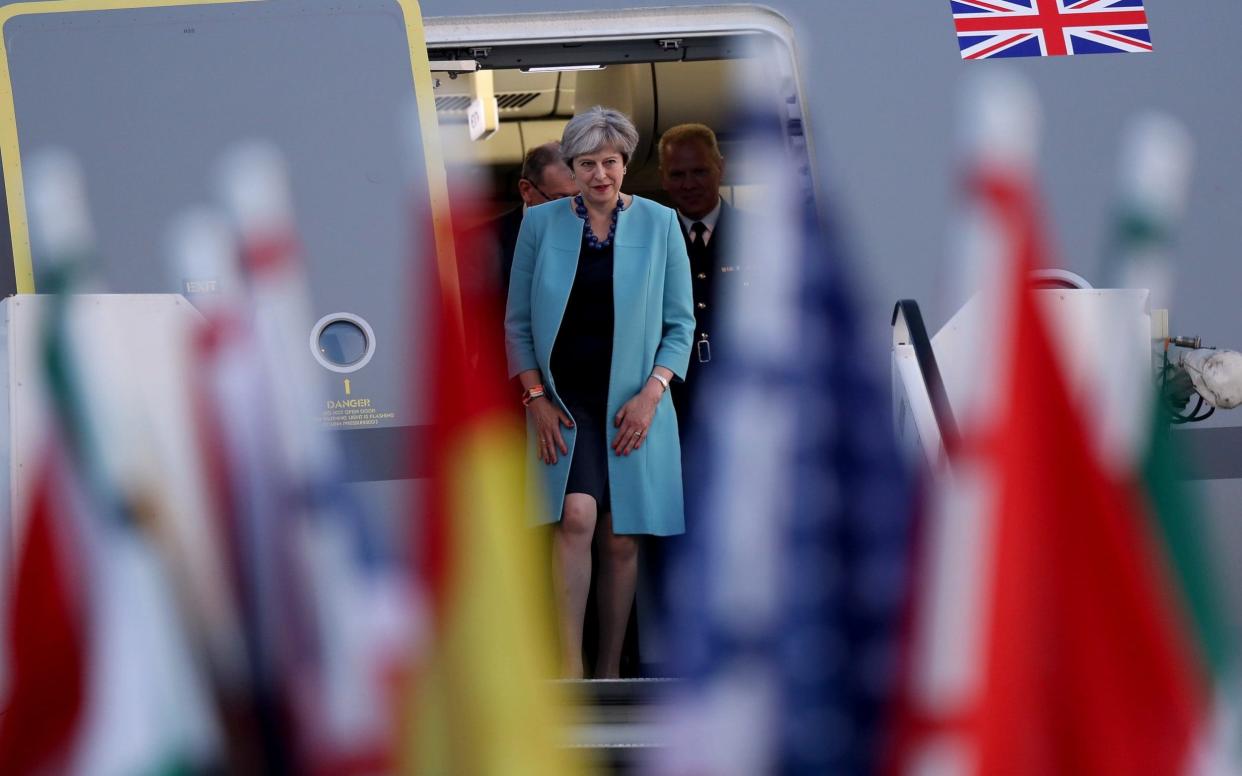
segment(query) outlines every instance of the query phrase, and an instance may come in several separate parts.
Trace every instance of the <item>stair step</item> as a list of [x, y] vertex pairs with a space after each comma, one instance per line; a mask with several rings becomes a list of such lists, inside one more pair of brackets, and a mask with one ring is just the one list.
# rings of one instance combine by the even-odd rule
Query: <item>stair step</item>
[[658, 704], [678, 686], [679, 680], [671, 678], [635, 678], [637, 679], [557, 680], [568, 688], [570, 697], [580, 706], [631, 705], [653, 706]]
[[573, 711], [577, 721], [567, 730], [566, 745], [587, 752], [602, 773], [625, 774], [642, 773], [654, 750], [666, 745], [667, 732], [661, 723], [661, 705], [668, 694], [676, 689], [680, 680], [665, 678], [609, 680], [560, 680], [574, 704]]

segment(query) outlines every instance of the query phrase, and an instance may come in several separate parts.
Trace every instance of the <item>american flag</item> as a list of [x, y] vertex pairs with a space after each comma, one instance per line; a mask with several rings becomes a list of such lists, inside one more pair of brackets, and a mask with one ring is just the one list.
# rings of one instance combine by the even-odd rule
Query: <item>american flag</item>
[[1143, 0], [950, 0], [962, 58], [967, 60], [1002, 57], [1053, 56], [1106, 53], [1135, 53], [1152, 51], [1152, 45]]
[[688, 696], [675, 709], [668, 761], [648, 771], [661, 775], [860, 774], [871, 772], [879, 746], [881, 713], [894, 673], [895, 625], [904, 596], [909, 505], [907, 482], [893, 442], [887, 392], [868, 360], [848, 266], [835, 225], [819, 218], [806, 190], [797, 187], [799, 160], [782, 142], [780, 123], [743, 116], [747, 169], [766, 170], [770, 185], [731, 247], [739, 255], [764, 256], [763, 265], [725, 306], [729, 350], [720, 352], [700, 395], [709, 422], [696, 426], [693, 457], [705, 464], [707, 474], [688, 483], [687, 506], [699, 531], [687, 532], [686, 556], [669, 584]]

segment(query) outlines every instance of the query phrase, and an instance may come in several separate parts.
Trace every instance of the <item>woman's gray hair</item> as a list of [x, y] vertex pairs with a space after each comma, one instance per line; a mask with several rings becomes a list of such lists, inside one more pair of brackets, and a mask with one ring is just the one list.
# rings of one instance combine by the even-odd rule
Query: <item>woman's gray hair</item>
[[616, 110], [595, 106], [571, 118], [564, 129], [561, 141], [561, 155], [566, 164], [572, 168], [573, 158], [594, 153], [609, 145], [622, 154], [623, 163], [628, 163], [639, 141], [638, 131], [630, 119], [624, 114]]

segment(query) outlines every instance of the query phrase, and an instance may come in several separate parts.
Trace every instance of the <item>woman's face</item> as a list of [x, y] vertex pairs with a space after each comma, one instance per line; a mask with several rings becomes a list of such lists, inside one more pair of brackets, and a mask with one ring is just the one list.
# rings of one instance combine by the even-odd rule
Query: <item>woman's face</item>
[[586, 202], [608, 207], [614, 206], [620, 193], [625, 170], [622, 154], [608, 145], [596, 152], [575, 157], [573, 161], [573, 170], [576, 182]]

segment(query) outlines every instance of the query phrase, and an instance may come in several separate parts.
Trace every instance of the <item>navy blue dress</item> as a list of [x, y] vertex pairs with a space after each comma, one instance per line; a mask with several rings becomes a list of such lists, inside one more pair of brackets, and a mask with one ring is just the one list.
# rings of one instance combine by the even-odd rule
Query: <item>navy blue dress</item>
[[610, 511], [607, 464], [610, 425], [607, 416], [607, 402], [611, 368], [614, 319], [613, 290], [613, 274], [614, 252], [611, 244], [601, 249], [591, 248], [584, 234], [576, 274], [549, 363], [558, 395], [568, 409], [575, 424], [577, 435], [572, 457], [566, 493], [584, 493], [595, 497], [600, 514]]

